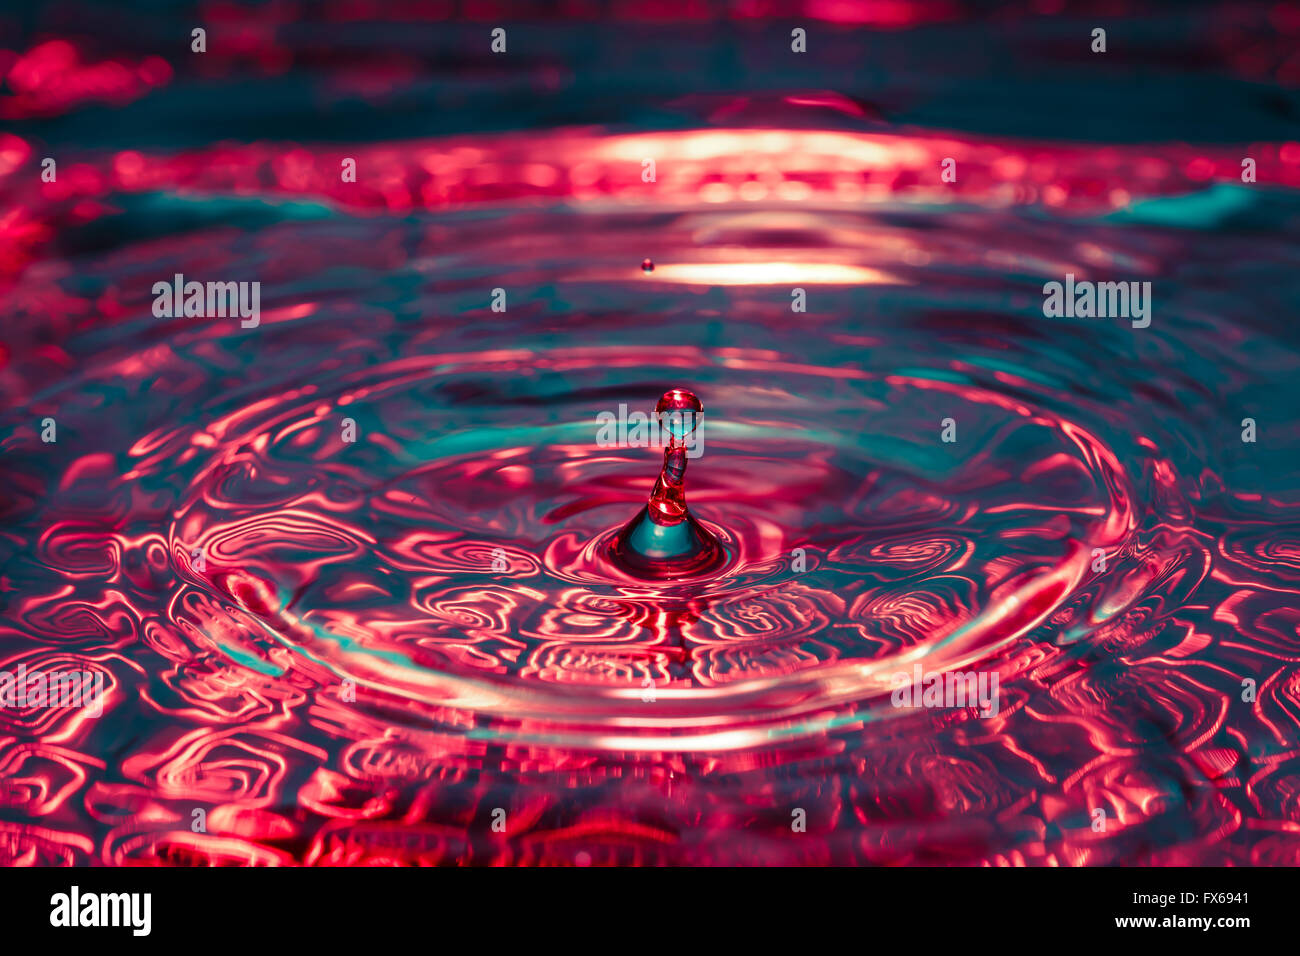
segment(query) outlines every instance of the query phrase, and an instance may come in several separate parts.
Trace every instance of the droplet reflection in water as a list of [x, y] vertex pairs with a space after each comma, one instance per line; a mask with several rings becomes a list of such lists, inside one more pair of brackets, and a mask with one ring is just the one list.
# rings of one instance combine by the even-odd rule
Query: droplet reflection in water
[[623, 568], [639, 576], [661, 579], [675, 579], [715, 570], [725, 558], [725, 552], [717, 540], [690, 512], [685, 499], [684, 475], [690, 452], [702, 446], [696, 439], [702, 422], [702, 403], [691, 391], [677, 387], [665, 393], [658, 402], [655, 411], [661, 435], [666, 436], [663, 467], [647, 504], [618, 534], [611, 546], [612, 559]]

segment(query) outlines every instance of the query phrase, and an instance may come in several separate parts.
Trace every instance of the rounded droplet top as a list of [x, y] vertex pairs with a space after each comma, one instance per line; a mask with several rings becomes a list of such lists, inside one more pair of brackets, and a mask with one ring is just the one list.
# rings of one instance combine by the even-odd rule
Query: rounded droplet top
[[665, 392], [656, 405], [656, 413], [663, 428], [677, 441], [681, 441], [688, 437], [698, 426], [702, 413], [702, 404], [696, 395], [687, 389], [677, 388]]
[[641, 267], [643, 272], [650, 273], [654, 271], [654, 262], [648, 257], [642, 260]]

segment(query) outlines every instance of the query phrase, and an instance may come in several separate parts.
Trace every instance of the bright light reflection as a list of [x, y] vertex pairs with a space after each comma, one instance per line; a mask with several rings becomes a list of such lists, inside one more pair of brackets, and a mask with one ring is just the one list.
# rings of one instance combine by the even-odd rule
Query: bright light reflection
[[907, 284], [906, 280], [882, 271], [862, 266], [827, 263], [777, 262], [728, 263], [673, 263], [657, 264], [652, 275], [653, 280], [705, 285], [779, 285], [796, 284], [883, 285]]

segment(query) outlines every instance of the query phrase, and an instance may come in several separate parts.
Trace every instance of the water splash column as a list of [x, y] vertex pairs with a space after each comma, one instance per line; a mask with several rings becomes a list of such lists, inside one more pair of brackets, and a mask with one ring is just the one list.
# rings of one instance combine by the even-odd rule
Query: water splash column
[[612, 558], [622, 567], [640, 576], [658, 579], [671, 579], [697, 575], [716, 568], [725, 558], [724, 550], [714, 535], [691, 514], [686, 501], [684, 482], [691, 437], [701, 425], [703, 408], [699, 398], [687, 389], [677, 388], [667, 391], [658, 401], [655, 412], [666, 440], [662, 468], [646, 506], [619, 532], [612, 545]]

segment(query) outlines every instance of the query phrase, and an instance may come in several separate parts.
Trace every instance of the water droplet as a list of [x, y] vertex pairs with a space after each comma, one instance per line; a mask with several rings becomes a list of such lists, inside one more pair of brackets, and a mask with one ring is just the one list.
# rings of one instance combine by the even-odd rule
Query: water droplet
[[641, 266], [643, 272], [648, 274], [654, 272], [654, 264], [652, 259], [648, 258], [643, 259]]
[[689, 453], [701, 446], [696, 438], [702, 419], [702, 402], [689, 390], [677, 388], [664, 393], [655, 409], [665, 450], [661, 472], [646, 505], [617, 535], [612, 545], [613, 558], [621, 565], [642, 576], [665, 579], [697, 574], [716, 568], [726, 556], [717, 538], [691, 514], [686, 502], [684, 479]]

